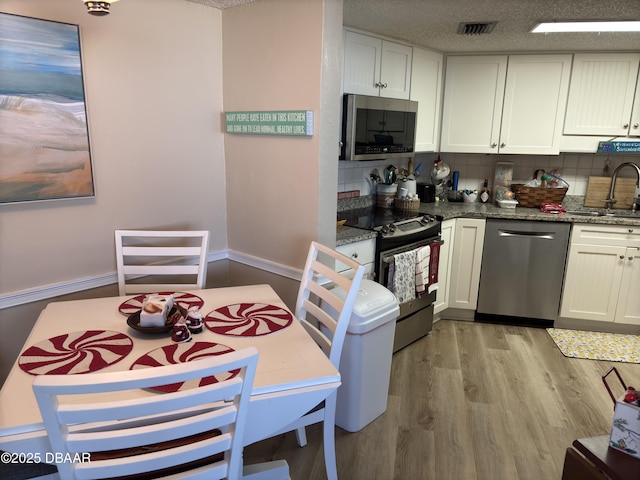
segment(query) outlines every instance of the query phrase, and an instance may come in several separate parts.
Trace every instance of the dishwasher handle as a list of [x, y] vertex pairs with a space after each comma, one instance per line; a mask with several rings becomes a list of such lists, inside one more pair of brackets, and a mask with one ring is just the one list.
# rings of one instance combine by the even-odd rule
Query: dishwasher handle
[[512, 237], [531, 238], [535, 238], [547, 240], [553, 240], [555, 237], [555, 232], [540, 232], [522, 231], [514, 230], [498, 229], [498, 237]]

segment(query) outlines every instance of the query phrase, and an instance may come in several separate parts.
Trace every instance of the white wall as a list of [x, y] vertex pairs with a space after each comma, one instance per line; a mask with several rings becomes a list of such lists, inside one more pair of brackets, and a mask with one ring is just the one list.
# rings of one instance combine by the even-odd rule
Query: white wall
[[222, 101], [222, 15], [220, 10], [185, 1], [171, 0], [125, 0], [113, 5], [111, 14], [104, 17], [90, 16], [80, 0], [0, 0], [0, 11], [79, 25], [96, 193], [96, 198], [6, 205], [0, 205], [0, 295], [30, 290], [85, 278], [107, 276], [115, 272], [113, 230], [117, 228], [168, 228], [179, 227], [211, 230], [211, 251], [227, 248], [225, 170], [221, 121]]
[[[334, 153], [330, 156], [321, 156], [321, 145], [337, 144], [339, 111], [339, 81], [333, 81], [333, 109], [324, 110], [322, 91], [323, 67], [325, 69], [323, 37], [325, 28], [339, 32], [342, 24], [341, 1], [306, 0], [293, 2], [289, 0], [263, 0], [223, 11], [224, 73], [224, 111], [299, 110], [313, 110], [315, 131], [311, 137], [282, 137], [267, 135], [227, 135], [225, 146], [227, 170], [228, 234], [230, 248], [246, 258], [252, 257], [299, 269], [303, 268], [310, 241], [322, 237], [335, 243], [335, 220], [337, 184], [337, 160]], [[338, 13], [326, 20], [330, 25], [325, 27], [324, 3]], [[327, 40], [340, 48], [341, 32], [334, 40]], [[320, 233], [319, 226], [328, 224], [331, 228]], [[337, 119], [332, 121], [325, 120], [325, 115]], [[340, 77], [339, 70], [332, 75]]]

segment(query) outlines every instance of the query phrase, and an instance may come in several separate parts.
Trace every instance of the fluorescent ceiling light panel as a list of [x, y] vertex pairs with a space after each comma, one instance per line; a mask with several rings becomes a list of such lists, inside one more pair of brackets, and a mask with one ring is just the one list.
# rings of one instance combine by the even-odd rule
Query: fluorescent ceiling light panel
[[531, 31], [531, 33], [552, 33], [575, 32], [640, 32], [640, 21], [576, 21], [574, 22], [544, 22], [537, 25]]

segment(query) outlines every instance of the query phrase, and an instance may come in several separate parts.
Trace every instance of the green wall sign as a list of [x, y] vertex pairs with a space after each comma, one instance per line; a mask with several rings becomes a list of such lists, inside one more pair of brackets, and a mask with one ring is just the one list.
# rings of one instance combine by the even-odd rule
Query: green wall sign
[[640, 153], [640, 141], [610, 141], [606, 142], [599, 142], [598, 147], [597, 153]]
[[226, 133], [242, 134], [278, 135], [299, 136], [313, 136], [313, 111], [305, 110], [297, 110], [295, 111], [270, 111], [248, 112], [226, 112]]

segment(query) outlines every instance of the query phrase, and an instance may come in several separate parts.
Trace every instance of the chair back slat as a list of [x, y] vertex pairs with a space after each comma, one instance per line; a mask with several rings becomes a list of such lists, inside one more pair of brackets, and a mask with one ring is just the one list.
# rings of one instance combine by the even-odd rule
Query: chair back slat
[[85, 403], [61, 406], [57, 412], [60, 420], [70, 424], [94, 421], [125, 420], [145, 415], [159, 415], [166, 412], [174, 411], [176, 406], [180, 405], [180, 410], [187, 410], [197, 406], [206, 404], [207, 399], [214, 397], [223, 398], [231, 398], [239, 393], [242, 387], [242, 379], [234, 378], [226, 382], [201, 387], [194, 392], [184, 391], [182, 395], [160, 396], [134, 400], [103, 402], [95, 403], [92, 396], [90, 402]]
[[[175, 467], [219, 455], [207, 465], [199, 465], [198, 469], [209, 469], [210, 478], [237, 478], [241, 473], [243, 440], [248, 404], [256, 369], [258, 354], [255, 348], [250, 348], [214, 357], [209, 357], [181, 364], [121, 372], [96, 373], [89, 375], [42, 375], [35, 378], [33, 388], [53, 450], [64, 454], [92, 452], [91, 462], [68, 463], [57, 465], [62, 480], [91, 479], [130, 475]], [[112, 400], [117, 393], [126, 398], [126, 391], [144, 389], [212, 376], [224, 377], [224, 373], [238, 370], [238, 374], [209, 385], [168, 393], [155, 393], [138, 400]]]
[[[316, 242], [312, 242], [310, 247], [302, 277], [296, 305], [296, 316], [327, 355], [336, 368], [339, 368], [340, 358], [344, 341], [354, 305], [364, 274], [365, 267], [352, 259], [330, 248]], [[344, 264], [354, 272], [352, 277], [343, 276], [334, 269], [338, 262]], [[345, 293], [344, 297], [337, 294], [333, 287], [340, 287]], [[325, 261], [319, 259], [320, 254]], [[334, 262], [331, 266], [326, 262]], [[314, 327], [318, 332], [313, 332]]]
[[[167, 231], [115, 230], [116, 257], [119, 291], [120, 295], [135, 293], [152, 293], [156, 291], [166, 291], [204, 288], [206, 283], [207, 259], [209, 240], [209, 231]], [[158, 276], [165, 276], [162, 280], [157, 279]]]
[[[150, 436], [154, 436], [154, 443], [170, 441], [175, 438], [184, 438], [216, 429], [222, 429], [234, 421], [238, 410], [232, 405], [207, 414], [203, 414], [165, 422], [158, 422], [151, 425], [147, 424], [138, 426], [131, 426], [124, 428], [86, 432], [73, 430], [68, 433], [67, 444], [70, 451], [75, 452], [109, 450], [135, 447], [143, 444]], [[220, 442], [224, 438], [220, 436], [216, 439]]]
[[128, 256], [173, 256], [177, 257], [186, 256], [200, 256], [200, 246], [195, 247], [181, 246], [171, 246], [164, 247], [160, 246], [152, 247], [144, 247], [124, 246], [122, 250], [123, 255]]

